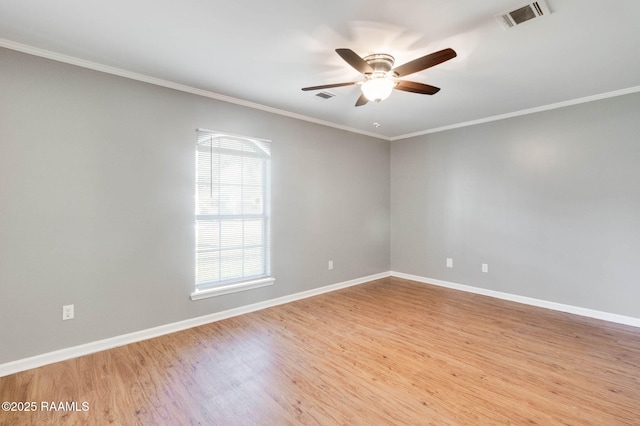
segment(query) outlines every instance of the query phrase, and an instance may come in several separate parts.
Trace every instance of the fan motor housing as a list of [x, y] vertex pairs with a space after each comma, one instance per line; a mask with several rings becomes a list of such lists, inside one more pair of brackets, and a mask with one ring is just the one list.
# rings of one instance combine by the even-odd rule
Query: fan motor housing
[[374, 71], [374, 74], [379, 74], [388, 73], [393, 67], [395, 61], [394, 57], [388, 54], [370, 54], [362, 59], [369, 64]]

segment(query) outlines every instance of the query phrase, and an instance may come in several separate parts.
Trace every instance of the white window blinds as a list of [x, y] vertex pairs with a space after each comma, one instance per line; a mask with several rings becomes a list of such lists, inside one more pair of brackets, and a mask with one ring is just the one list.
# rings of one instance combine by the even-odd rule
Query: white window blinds
[[196, 167], [196, 291], [200, 291], [268, 277], [270, 273], [270, 142], [262, 140], [207, 131], [197, 130]]

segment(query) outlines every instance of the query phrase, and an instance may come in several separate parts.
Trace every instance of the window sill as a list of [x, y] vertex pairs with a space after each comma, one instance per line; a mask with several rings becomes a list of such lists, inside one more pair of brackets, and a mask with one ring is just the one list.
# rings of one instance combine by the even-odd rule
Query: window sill
[[193, 301], [232, 293], [254, 289], [271, 285], [275, 282], [275, 278], [269, 277], [260, 279], [231, 284], [199, 291], [197, 290], [191, 294], [191, 299]]

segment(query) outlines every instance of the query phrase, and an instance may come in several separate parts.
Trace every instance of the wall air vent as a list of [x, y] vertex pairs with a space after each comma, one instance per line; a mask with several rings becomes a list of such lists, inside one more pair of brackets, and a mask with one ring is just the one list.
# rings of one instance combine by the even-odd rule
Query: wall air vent
[[515, 9], [504, 12], [495, 16], [497, 18], [505, 29], [509, 29], [531, 20], [537, 18], [551, 14], [548, 6], [544, 0], [540, 0], [525, 4], [515, 8]]
[[315, 96], [317, 96], [324, 99], [328, 99], [335, 96], [334, 94], [329, 92], [324, 91], [316, 94]]

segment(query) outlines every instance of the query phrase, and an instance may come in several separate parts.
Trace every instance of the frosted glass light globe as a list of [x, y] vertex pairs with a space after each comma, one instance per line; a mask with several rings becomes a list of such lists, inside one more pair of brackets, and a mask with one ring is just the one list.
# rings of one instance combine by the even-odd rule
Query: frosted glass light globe
[[366, 98], [370, 101], [379, 102], [389, 97], [395, 84], [393, 80], [386, 78], [373, 78], [363, 83], [361, 87], [362, 92]]

